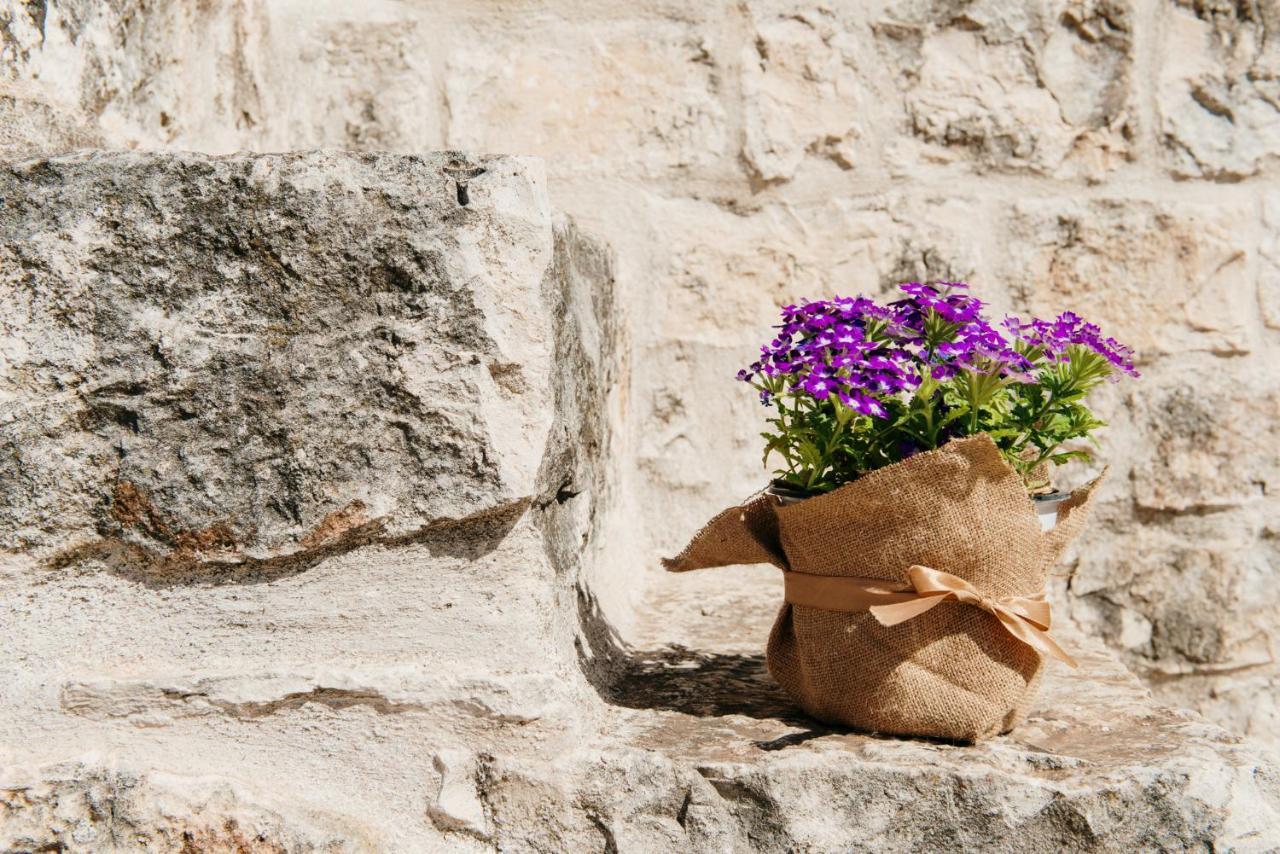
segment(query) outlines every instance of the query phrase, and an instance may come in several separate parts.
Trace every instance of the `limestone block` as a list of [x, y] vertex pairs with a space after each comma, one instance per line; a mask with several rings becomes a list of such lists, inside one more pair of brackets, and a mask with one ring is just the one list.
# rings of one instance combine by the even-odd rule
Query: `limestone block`
[[537, 476], [551, 428], [553, 325], [543, 306], [546, 271], [552, 263], [551, 222], [539, 169], [522, 160], [480, 161], [464, 207], [445, 158], [371, 158], [323, 155], [214, 159], [179, 156], [93, 155], [14, 166], [0, 178], [0, 259], [4, 313], [0, 399], [6, 407], [0, 543], [9, 550], [64, 550], [106, 536], [180, 567], [188, 559], [242, 569], [380, 536], [413, 538], [450, 519], [512, 511], [538, 494]]
[[1211, 512], [1275, 498], [1275, 484], [1280, 483], [1280, 462], [1273, 451], [1280, 443], [1280, 381], [1259, 359], [1237, 364], [1160, 370], [1148, 376], [1140, 391], [1133, 389], [1129, 394], [1131, 413], [1144, 440], [1132, 474], [1135, 500], [1139, 508], [1174, 513]]
[[866, 125], [872, 100], [857, 61], [860, 45], [832, 12], [825, 9], [804, 9], [787, 13], [765, 13], [754, 16], [755, 40], [744, 48], [741, 61], [745, 127], [742, 158], [756, 180], [767, 183], [791, 180], [806, 155], [826, 158], [844, 170], [854, 169], [867, 155], [858, 151], [869, 129]]
[[1262, 264], [1258, 285], [1258, 298], [1261, 318], [1266, 327], [1273, 330], [1280, 330], [1280, 193], [1270, 193], [1264, 196], [1263, 211], [1264, 240], [1260, 252]]
[[893, 65], [905, 103], [907, 137], [890, 146], [888, 155], [894, 169], [905, 175], [922, 162], [965, 163], [979, 171], [1026, 172], [1099, 180], [1130, 156], [1136, 122], [1130, 96], [1130, 70], [1133, 60], [1132, 10], [1127, 2], [1047, 0], [1030, 4], [992, 0], [969, 4], [893, 4], [875, 25], [883, 55]]
[[1280, 155], [1280, 48], [1269, 35], [1280, 25], [1280, 11], [1272, 2], [1243, 5], [1185, 0], [1168, 0], [1160, 5], [1164, 21], [1157, 98], [1161, 134], [1173, 173], [1181, 176], [1236, 180], [1253, 174]]
[[761, 650], [781, 594], [781, 577], [770, 567], [686, 573], [659, 581], [641, 619], [627, 677], [618, 683], [608, 731], [564, 760], [573, 770], [561, 775], [514, 756], [494, 757], [483, 796], [499, 818], [494, 839], [504, 848], [727, 851], [786, 850], [915, 850], [1138, 849], [1177, 850], [1206, 846], [1265, 851], [1280, 830], [1280, 778], [1272, 762], [1194, 715], [1164, 710], [1100, 644], [1069, 632], [1062, 637], [1082, 661], [1080, 671], [1052, 667], [1029, 722], [1010, 735], [971, 747], [840, 732], [799, 716], [765, 673]]
[[721, 84], [708, 39], [698, 28], [683, 20], [581, 19], [576, 14], [569, 20], [522, 24], [518, 36], [478, 26], [479, 35], [450, 50], [443, 75], [449, 114], [447, 145], [460, 148], [544, 155], [557, 175], [614, 173], [634, 178], [713, 170], [727, 158], [732, 136], [725, 106], [719, 97]]
[[433, 765], [440, 775], [440, 788], [428, 812], [432, 820], [440, 828], [471, 834], [481, 839], [489, 838], [488, 823], [477, 787], [480, 770], [478, 758], [468, 751], [456, 750], [445, 750], [436, 754]]
[[[592, 724], [595, 707], [574, 640], [584, 631], [576, 600], [603, 496], [610, 438], [606, 392], [617, 381], [609, 254], [550, 213], [541, 162], [527, 158], [316, 153], [229, 157], [99, 152], [5, 165], [0, 170], [0, 432], [2, 436], [0, 602], [7, 616], [0, 667], [0, 767], [29, 771], [0, 824], [0, 847], [31, 843], [101, 851], [95, 840], [117, 837], [121, 851], [163, 847], [189, 831], [198, 845], [295, 850], [437, 850], [454, 837], [477, 843], [486, 826], [465, 795], [465, 757], [504, 743], [555, 752]], [[165, 807], [170, 778], [237, 786], [246, 807], [196, 798]], [[312, 814], [344, 816], [329, 836], [310, 833]]]
[[986, 265], [978, 225], [986, 214], [982, 203], [974, 198], [930, 193], [885, 193], [863, 198], [834, 197], [813, 205], [763, 204], [751, 210], [727, 211], [711, 203], [686, 200], [650, 200], [655, 242], [661, 249], [652, 258], [666, 285], [650, 311], [661, 322], [654, 331], [665, 339], [742, 347], [742, 359], [752, 359], [767, 329], [777, 321], [780, 306], [797, 300], [835, 294], [885, 295], [903, 281], [921, 278], [971, 278]]
[[245, 793], [232, 783], [166, 775], [143, 776], [111, 769], [90, 760], [37, 769], [6, 768], [0, 780], [0, 842], [8, 851], [196, 851], [223, 854], [289, 851], [350, 852], [373, 850], [375, 838], [362, 832], [357, 825], [323, 813], [287, 819], [268, 806], [246, 800]]
[[1134, 347], [1146, 359], [1192, 351], [1229, 355], [1246, 353], [1256, 348], [1256, 297], [1239, 282], [1249, 274], [1252, 245], [1237, 224], [1250, 214], [1243, 205], [1210, 205], [1113, 200], [1081, 201], [1052, 199], [1014, 203], [1007, 219], [1007, 258], [1004, 275], [1025, 310], [1043, 317], [1069, 308], [1104, 325], [1105, 332]]
[[[81, 110], [78, 100], [78, 87], [69, 85], [63, 90], [38, 80], [33, 66], [39, 66], [46, 47], [47, 3], [0, 3], [0, 156], [18, 158], [100, 144], [101, 137], [91, 117]], [[55, 71], [51, 75], [58, 81], [60, 75]]]
[[11, 158], [57, 153], [96, 144], [143, 149], [170, 148], [220, 154], [243, 150], [275, 151], [322, 146], [364, 150], [422, 151], [442, 144], [442, 111], [431, 55], [432, 27], [397, 3], [363, 3], [358, 12], [336, 0], [267, 3], [260, 0], [221, 0], [196, 4], [97, 3], [93, 2], [22, 3], [9, 0], [0, 6], [0, 36], [9, 46], [3, 55], [9, 79], [25, 84], [12, 94], [0, 89], [0, 110], [13, 111], [14, 118], [0, 133], [0, 151]]
[[[485, 754], [452, 747], [438, 735], [425, 755], [404, 723], [369, 726], [368, 707], [290, 706], [258, 719], [265, 728], [283, 716], [334, 742], [313, 760], [312, 772], [275, 792], [171, 774], [140, 775], [85, 763], [7, 772], [0, 840], [9, 845], [61, 844], [73, 851], [110, 837], [119, 851], [142, 850], [190, 835], [212, 849], [261, 846], [262, 850], [582, 850], [726, 852], [912, 848], [1004, 850], [1086, 848], [1265, 850], [1280, 829], [1280, 779], [1273, 763], [1194, 715], [1163, 709], [1096, 641], [1055, 628], [1081, 661], [1081, 671], [1053, 668], [1028, 723], [1010, 735], [969, 746], [850, 733], [821, 726], [799, 714], [768, 678], [760, 651], [781, 594], [781, 578], [773, 568], [758, 567], [665, 577], [642, 612], [622, 677], [606, 691], [599, 725], [568, 749], [547, 751], [516, 738]], [[300, 808], [332, 763], [353, 761], [340, 745], [361, 731], [372, 761], [358, 768], [400, 812], [391, 830], [385, 806], [372, 808], [344, 774], [335, 803]], [[424, 825], [403, 795], [418, 755], [429, 763], [421, 798]], [[241, 774], [253, 763], [240, 757]]]
[[1072, 617], [1091, 634], [1107, 639], [1166, 702], [1199, 710], [1273, 745], [1276, 624], [1280, 599], [1271, 580], [1278, 558], [1274, 520], [1280, 509], [1274, 487], [1280, 474], [1276, 466], [1277, 388], [1269, 357], [1158, 363], [1123, 395], [1103, 456], [1113, 464], [1112, 484], [1097, 514], [1098, 535], [1083, 544], [1070, 583]]

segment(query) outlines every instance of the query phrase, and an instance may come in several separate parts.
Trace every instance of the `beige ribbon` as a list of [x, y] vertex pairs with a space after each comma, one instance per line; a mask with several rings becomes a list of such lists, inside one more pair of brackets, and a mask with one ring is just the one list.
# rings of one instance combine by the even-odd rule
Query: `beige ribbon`
[[916, 564], [907, 571], [911, 587], [894, 586], [882, 579], [816, 575], [791, 571], [785, 572], [785, 600], [791, 604], [830, 610], [854, 612], [868, 610], [883, 626], [893, 626], [923, 614], [945, 601], [954, 601], [979, 607], [995, 616], [1012, 636], [1042, 653], [1058, 659], [1074, 668], [1078, 663], [1047, 634], [1051, 624], [1050, 607], [1041, 594], [1033, 597], [1009, 597], [997, 599], [983, 594], [967, 581], [949, 573]]

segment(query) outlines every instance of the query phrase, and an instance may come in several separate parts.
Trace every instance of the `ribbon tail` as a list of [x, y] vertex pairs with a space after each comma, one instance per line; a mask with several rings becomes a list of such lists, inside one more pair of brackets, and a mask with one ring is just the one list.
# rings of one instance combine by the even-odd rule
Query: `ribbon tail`
[[888, 627], [894, 626], [911, 619], [932, 609], [950, 595], [947, 591], [924, 595], [907, 601], [885, 605], [871, 606], [869, 610], [875, 619], [882, 625]]
[[997, 611], [996, 615], [1005, 627], [1013, 636], [1040, 652], [1062, 661], [1072, 668], [1078, 668], [1078, 663], [1046, 632], [1041, 630], [1031, 623], [1019, 617], [1004, 611]]

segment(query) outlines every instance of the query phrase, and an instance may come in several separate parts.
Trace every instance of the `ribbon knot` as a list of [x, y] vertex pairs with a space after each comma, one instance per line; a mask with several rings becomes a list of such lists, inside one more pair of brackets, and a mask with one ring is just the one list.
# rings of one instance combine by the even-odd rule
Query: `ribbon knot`
[[883, 626], [894, 626], [925, 613], [945, 601], [955, 601], [980, 607], [995, 616], [1012, 636], [1041, 652], [1063, 661], [1073, 668], [1077, 666], [1075, 660], [1055, 642], [1048, 632], [1051, 623], [1050, 608], [1043, 596], [994, 598], [983, 594], [967, 581], [949, 573], [916, 564], [907, 571], [915, 595], [908, 592], [890, 604], [871, 605], [868, 610]]

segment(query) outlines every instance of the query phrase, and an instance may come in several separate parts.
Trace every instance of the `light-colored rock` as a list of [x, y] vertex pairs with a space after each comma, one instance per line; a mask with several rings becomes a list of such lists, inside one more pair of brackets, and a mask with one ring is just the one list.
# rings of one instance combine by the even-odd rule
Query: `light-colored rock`
[[[428, 849], [485, 832], [463, 801], [452, 750], [561, 750], [593, 723], [592, 664], [577, 650], [604, 617], [578, 614], [609, 464], [608, 389], [616, 382], [609, 256], [551, 215], [540, 162], [529, 158], [313, 154], [240, 156], [96, 153], [7, 165], [0, 175], [0, 304], [4, 304], [0, 422], [5, 454], [0, 600], [8, 616], [0, 665], [0, 766], [40, 770], [101, 752], [80, 774], [132, 780], [167, 775], [237, 781], [252, 804], [270, 800], [282, 817], [262, 846], [300, 851], [288, 828], [314, 810], [353, 816], [342, 842], [361, 850]], [[124, 806], [159, 840], [171, 832], [143, 808]], [[222, 832], [223, 818], [212, 808], [190, 820]], [[612, 578], [595, 578], [595, 600], [610, 603]], [[53, 839], [94, 848], [53, 827]]]
[[1225, 356], [1237, 356], [1256, 348], [1256, 300], [1250, 289], [1239, 284], [1250, 268], [1251, 236], [1237, 226], [1249, 213], [1241, 205], [1153, 204], [1116, 198], [1083, 202], [1055, 200], [1021, 202], [1013, 205], [1009, 217], [1003, 276], [1020, 306], [1039, 316], [1051, 316], [1069, 308], [1102, 325], [1105, 332], [1137, 349], [1143, 360], [1198, 351]]
[[475, 755], [466, 750], [443, 750], [435, 756], [433, 764], [440, 777], [440, 785], [434, 801], [428, 809], [429, 818], [442, 830], [465, 832], [484, 840], [489, 838], [488, 823], [478, 789], [480, 765]]
[[[550, 159], [557, 174], [599, 174], [605, 170], [636, 178], [714, 169], [726, 159], [731, 139], [724, 107], [717, 97], [720, 85], [708, 36], [684, 20], [584, 20], [572, 15], [570, 21], [530, 22], [517, 38], [476, 22], [477, 33], [450, 52], [445, 69], [444, 95], [449, 106], [448, 145], [465, 149], [539, 154]], [[491, 37], [505, 46], [495, 51]]]
[[499, 761], [489, 771], [494, 814], [521, 818], [497, 829], [498, 844], [537, 849], [615, 847], [617, 851], [675, 849], [696, 851], [825, 850], [1178, 850], [1205, 846], [1267, 851], [1280, 831], [1280, 780], [1275, 767], [1220, 730], [1191, 715], [1162, 710], [1130, 674], [1095, 642], [1069, 633], [1063, 638], [1082, 661], [1079, 672], [1053, 667], [1029, 723], [1012, 734], [973, 747], [841, 733], [800, 717], [764, 671], [761, 649], [781, 595], [781, 578], [772, 567], [687, 573], [661, 580], [641, 620], [627, 678], [619, 683], [608, 732], [573, 757], [579, 766], [560, 780], [529, 764]]
[[1250, 356], [1210, 368], [1156, 366], [1114, 406], [1119, 423], [1103, 456], [1113, 462], [1113, 479], [1097, 517], [1103, 534], [1083, 544], [1071, 583], [1072, 615], [1086, 630], [1111, 642], [1163, 701], [1197, 709], [1236, 729], [1273, 743], [1270, 727], [1275, 718], [1276, 647], [1280, 597], [1271, 581], [1278, 559], [1275, 519], [1280, 511], [1274, 485], [1280, 478], [1272, 448], [1280, 403], [1274, 373]]
[[1258, 282], [1258, 297], [1261, 319], [1266, 327], [1273, 330], [1280, 330], [1280, 193], [1271, 192], [1264, 196], [1262, 223], [1266, 234], [1260, 252], [1263, 267]]
[[[369, 728], [397, 730], [406, 719], [474, 734], [553, 711], [563, 698], [557, 678], [494, 676], [484, 661], [506, 622], [569, 606], [577, 592], [525, 598], [531, 580], [582, 574], [582, 637], [631, 636], [632, 608], [659, 556], [683, 541], [688, 525], [761, 485], [755, 403], [731, 373], [752, 355], [779, 301], [834, 292], [878, 292], [897, 280], [970, 278], [997, 310], [1079, 308], [1143, 350], [1146, 381], [1102, 391], [1102, 459], [1114, 465], [1106, 499], [1071, 580], [1072, 617], [1114, 646], [1165, 702], [1190, 705], [1229, 727], [1274, 745], [1277, 686], [1270, 578], [1276, 570], [1275, 432], [1252, 427], [1271, 410], [1267, 381], [1280, 354], [1280, 250], [1277, 246], [1274, 4], [1045, 2], [680, 4], [664, 0], [523, 4], [314, 0], [223, 0], [177, 3], [0, 0], [0, 154], [18, 159], [96, 145], [118, 148], [277, 151], [314, 146], [411, 152], [453, 145], [546, 155], [555, 203], [615, 247], [618, 289], [601, 336], [562, 325], [559, 343], [589, 357], [617, 340], [603, 415], [590, 382], [559, 393], [565, 434], [607, 454], [550, 454], [540, 527], [519, 522], [490, 554], [472, 561], [473, 528], [435, 530], [425, 543], [364, 542], [358, 514], [326, 495], [314, 502], [325, 531], [348, 530], [332, 554], [301, 525], [273, 521], [227, 556], [206, 550], [232, 540], [208, 531], [186, 577], [272, 578], [200, 592], [156, 582], [173, 548], [135, 527], [120, 550], [48, 573], [15, 613], [65, 624], [65, 641], [43, 650], [12, 644], [22, 668], [66, 660], [40, 702], [71, 720], [158, 740], [155, 755], [192, 752], [191, 774], [250, 771], [276, 787], [350, 767], [355, 780], [390, 767], [398, 787], [386, 802], [357, 792], [356, 811], [408, 818], [411, 833], [439, 834], [426, 812], [437, 787], [433, 751], [477, 746], [410, 734], [408, 752], [369, 748]], [[120, 523], [88, 492], [24, 535], [49, 547], [121, 537]], [[108, 420], [67, 432], [69, 454], [48, 457], [50, 436], [23, 434], [30, 453], [46, 453], [49, 495], [64, 495], [79, 479], [52, 476], [60, 465], [101, 471], [104, 431], [132, 432]], [[296, 722], [367, 747], [279, 768], [234, 762], [298, 742]], [[485, 609], [509, 596], [522, 605], [498, 619], [467, 617], [467, 602], [410, 577], [424, 561], [453, 588], [493, 586]], [[1187, 395], [1223, 411], [1195, 444], [1163, 424], [1161, 413]], [[206, 656], [241, 635], [267, 638], [251, 657], [206, 670]], [[602, 278], [598, 252], [567, 239], [560, 254], [591, 280]], [[584, 642], [582, 663], [597, 681], [626, 664]], [[493, 660], [525, 675], [531, 648], [515, 641]], [[398, 520], [411, 527], [436, 512], [401, 495]], [[193, 485], [180, 509], [201, 519], [215, 506]], [[280, 551], [319, 560], [298, 576], [270, 559]], [[269, 496], [235, 494], [240, 513], [257, 513]], [[352, 637], [368, 637], [358, 668], [344, 665]], [[694, 826], [711, 804], [698, 794], [683, 815]], [[485, 847], [477, 836], [452, 832], [448, 847]], [[6, 302], [0, 322], [25, 328], [26, 319]], [[95, 673], [93, 662], [116, 655], [120, 672]], [[168, 517], [141, 515], [145, 528], [162, 534]], [[438, 679], [456, 659], [458, 680]]]
[[1162, 61], [1157, 92], [1161, 134], [1174, 174], [1234, 181], [1254, 174], [1280, 156], [1280, 48], [1269, 34], [1280, 26], [1280, 8], [1270, 1], [1241, 5], [1201, 0], [1168, 0], [1160, 4], [1163, 23]]
[[[92, 154], [13, 165], [3, 175], [6, 326], [4, 424], [18, 485], [51, 460], [64, 467], [46, 486], [72, 514], [46, 518], [42, 492], [9, 487], [10, 548], [0, 589], [9, 619], [0, 692], [3, 789], [0, 842], [5, 848], [271, 850], [745, 850], [964, 846], [1010, 851], [1030, 838], [1043, 847], [1254, 846], [1277, 831], [1276, 771], [1214, 727], [1157, 708], [1112, 658], [1083, 641], [1088, 677], [1063, 681], [1045, 695], [1044, 711], [1015, 736], [968, 748], [837, 733], [805, 721], [768, 680], [758, 651], [779, 595], [776, 572], [667, 578], [633, 626], [618, 618], [626, 576], [609, 570], [601, 540], [622, 500], [610, 488], [610, 392], [618, 378], [608, 255], [552, 218], [536, 162], [504, 157], [305, 154], [209, 158], [193, 155]], [[290, 485], [302, 494], [294, 519], [270, 519], [269, 492], [235, 487], [245, 468], [268, 483], [282, 452], [269, 447], [307, 449]], [[378, 442], [389, 393], [422, 407], [396, 419], [406, 440], [430, 422], [434, 471], [406, 445]], [[903, 820], [903, 805], [949, 817], [940, 823]], [[271, 402], [270, 419], [240, 417], [258, 397]], [[218, 540], [180, 536], [224, 518]], [[365, 515], [352, 522], [344, 489], [358, 489]], [[105, 383], [115, 417], [95, 418]], [[388, 341], [399, 348], [378, 363], [371, 354]], [[449, 474], [457, 459], [486, 462]]]
[[[1280, 829], [1280, 778], [1273, 767], [1221, 731], [1191, 716], [1160, 709], [1130, 675], [1095, 643], [1069, 633], [1063, 637], [1082, 661], [1081, 672], [1052, 669], [1036, 711], [1018, 732], [973, 747], [841, 733], [801, 717], [766, 675], [760, 650], [782, 588], [776, 570], [763, 566], [666, 578], [640, 616], [634, 646], [621, 651], [626, 673], [608, 696], [598, 727], [569, 749], [547, 753], [514, 742], [487, 756], [441, 746], [431, 756], [424, 812], [444, 836], [401, 837], [400, 850], [656, 850], [721, 851], [939, 848], [1112, 850], [1122, 847], [1167, 850], [1212, 847], [1263, 851]], [[167, 774], [140, 777], [85, 764], [25, 770], [5, 782], [3, 841], [11, 847], [26, 840], [87, 850], [95, 839], [113, 838], [115, 850], [151, 850], [187, 833], [214, 851], [238, 843], [254, 850], [377, 850], [386, 844], [375, 816], [296, 809], [298, 799], [325, 783], [301, 777], [275, 796]], [[397, 754], [382, 751], [385, 737], [409, 738], [411, 730], [392, 728], [372, 742], [384, 786], [400, 780], [411, 745], [400, 740]], [[336, 707], [311, 720], [316, 736], [346, 731], [346, 717], [367, 720], [364, 707]], [[307, 722], [308, 707], [296, 704], [272, 714], [294, 718], [295, 726]]]
[[31, 3], [7, 0], [0, 7], [0, 69], [13, 86], [0, 86], [0, 115], [13, 116], [0, 133], [0, 151], [13, 158], [54, 153], [105, 143], [113, 147], [194, 149], [210, 153], [228, 153], [245, 148], [268, 151], [325, 146], [377, 150], [420, 151], [443, 146], [442, 101], [429, 49], [433, 36], [429, 23], [405, 14], [401, 4], [379, 0], [363, 4], [355, 21], [350, 5], [332, 0], [215, 0], [205, 3], [150, 4], [131, 0], [110, 4], [72, 0]]
[[0, 843], [9, 851], [167, 851], [197, 851], [212, 854], [267, 854], [271, 852], [349, 852], [373, 850], [375, 837], [363, 834], [356, 823], [320, 813], [286, 819], [269, 807], [246, 800], [237, 786], [229, 782], [162, 774], [142, 776], [105, 767], [92, 759], [36, 769], [6, 768], [0, 778]]
[[1215, 370], [1189, 369], [1151, 373], [1140, 394], [1132, 389], [1128, 396], [1131, 413], [1146, 441], [1130, 475], [1137, 508], [1174, 513], [1208, 513], [1276, 499], [1275, 484], [1280, 483], [1280, 461], [1271, 451], [1280, 441], [1280, 378], [1257, 363]]
[[745, 112], [742, 157], [755, 178], [765, 183], [791, 180], [806, 155], [823, 156], [843, 170], [854, 169], [863, 158], [858, 149], [868, 131], [872, 94], [867, 89], [857, 58], [861, 47], [829, 9], [806, 9], [797, 13], [760, 15], [754, 22], [755, 38], [742, 55], [742, 82]]
[[966, 162], [980, 171], [1014, 171], [1100, 179], [1129, 157], [1136, 124], [1130, 96], [1130, 71], [1133, 61], [1132, 12], [1127, 2], [1009, 2], [994, 0], [989, 2], [893, 4], [875, 26], [885, 56], [894, 64], [903, 93], [910, 136], [890, 144], [889, 157], [898, 174], [908, 175], [922, 162]]
[[[158, 553], [158, 562], [214, 561], [230, 572], [376, 537], [418, 537], [449, 519], [511, 513], [538, 496], [537, 475], [551, 429], [553, 326], [538, 312], [552, 255], [551, 223], [540, 170], [523, 160], [477, 161], [464, 207], [446, 158], [367, 159], [324, 155], [229, 159], [97, 155], [14, 167], [0, 180], [4, 322], [0, 398], [8, 403], [1, 542], [7, 549], [43, 550], [84, 546], [99, 534]], [[440, 224], [423, 229], [424, 215]]]

